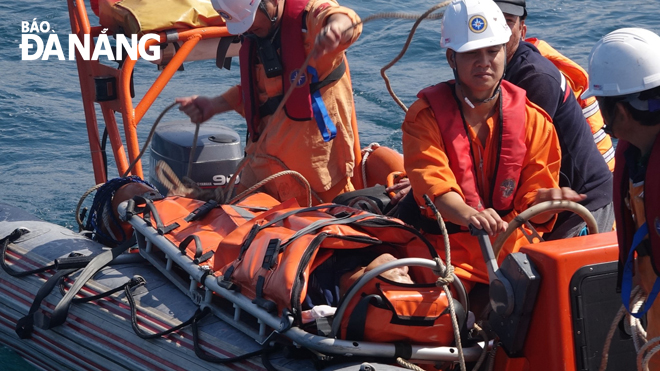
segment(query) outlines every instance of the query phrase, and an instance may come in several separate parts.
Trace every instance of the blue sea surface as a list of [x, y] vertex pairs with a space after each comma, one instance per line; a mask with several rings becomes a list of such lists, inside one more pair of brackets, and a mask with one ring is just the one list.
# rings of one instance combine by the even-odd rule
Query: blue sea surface
[[[74, 213], [77, 203], [84, 192], [95, 184], [92, 169], [76, 65], [72, 60], [59, 61], [55, 56], [47, 60], [21, 61], [21, 21], [47, 21], [63, 43], [64, 55], [68, 57], [67, 37], [70, 31], [66, 1], [26, 0], [0, 2], [0, 201], [21, 207], [47, 221], [77, 230]], [[528, 0], [528, 36], [544, 39], [562, 53], [585, 67], [589, 52], [597, 40], [608, 32], [623, 27], [644, 27], [660, 33], [660, 3], [655, 0]], [[365, 25], [363, 35], [348, 51], [362, 146], [375, 142], [401, 150], [401, 124], [405, 114], [390, 97], [380, 76], [380, 69], [396, 56], [404, 44], [413, 21], [387, 19], [374, 21]], [[450, 78], [451, 73], [439, 44], [440, 36], [440, 20], [422, 22], [405, 57], [388, 72], [394, 90], [406, 105], [413, 104], [417, 92], [425, 87]], [[212, 60], [185, 63], [185, 72], [178, 73], [165, 89], [138, 127], [139, 138], [143, 142], [159, 113], [177, 97], [196, 94], [218, 94], [239, 81], [236, 60], [231, 71], [219, 70]], [[403, 12], [420, 14], [438, 2], [430, 0], [393, 1], [389, 0], [342, 0], [341, 4], [354, 8], [361, 17], [383, 12]], [[140, 60], [135, 71], [135, 92], [139, 99], [158, 75], [157, 66]], [[9, 349], [0, 346], [0, 364], [4, 370], [27, 370], [31, 367]], [[234, 112], [216, 118], [245, 137], [244, 120]], [[173, 109], [163, 121], [183, 119], [184, 115]], [[111, 176], [117, 175], [112, 161], [109, 166]]]

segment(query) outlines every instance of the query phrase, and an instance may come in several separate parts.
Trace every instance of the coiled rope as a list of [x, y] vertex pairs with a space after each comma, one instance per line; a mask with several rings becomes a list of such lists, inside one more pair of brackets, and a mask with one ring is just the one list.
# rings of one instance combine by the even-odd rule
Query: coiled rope
[[[155, 190], [155, 187], [149, 183], [136, 176], [116, 178], [103, 184], [99, 184], [92, 187], [86, 191], [79, 201], [76, 210], [76, 220], [81, 231], [84, 230], [94, 232], [94, 239], [106, 245], [118, 245], [127, 240], [128, 237], [124, 231], [112, 208], [112, 200], [115, 192], [123, 186], [127, 184], [136, 182], [144, 184]], [[87, 223], [83, 226], [83, 222], [80, 217], [80, 209], [84, 200], [94, 191], [96, 191], [87, 219]], [[112, 230], [113, 227], [122, 234], [116, 237]]]
[[[599, 371], [606, 371], [609, 358], [609, 352], [612, 340], [621, 320], [624, 316], [628, 317], [632, 334], [633, 342], [637, 351], [637, 369], [640, 371], [648, 371], [648, 364], [650, 360], [660, 349], [660, 336], [647, 341], [646, 338], [647, 335], [642, 326], [641, 321], [628, 313], [624, 305], [622, 305], [613, 320], [607, 335], [603, 348], [601, 362]], [[631, 293], [631, 302], [632, 306], [631, 310], [635, 312], [641, 308], [645, 301], [646, 297], [640, 287], [636, 286]]]

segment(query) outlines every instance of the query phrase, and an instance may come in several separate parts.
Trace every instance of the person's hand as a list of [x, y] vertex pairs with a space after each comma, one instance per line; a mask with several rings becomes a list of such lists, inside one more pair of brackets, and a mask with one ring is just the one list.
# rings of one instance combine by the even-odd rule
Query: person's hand
[[349, 42], [352, 36], [352, 32], [348, 31], [352, 27], [352, 22], [348, 16], [341, 14], [336, 14], [331, 16], [326, 26], [320, 32], [315, 41], [315, 50], [316, 58], [318, 58], [325, 54], [333, 51], [338, 48], [341, 44]]
[[471, 224], [477, 228], [485, 230], [490, 236], [504, 232], [508, 227], [508, 223], [501, 219], [498, 213], [492, 208], [488, 208], [480, 212], [474, 210], [474, 214], [473, 214], [467, 218], [468, 223]]
[[180, 103], [179, 110], [183, 112], [190, 117], [191, 122], [198, 124], [205, 122], [215, 114], [213, 98], [202, 96], [192, 96], [188, 97], [184, 97], [176, 98], [175, 102]]
[[391, 186], [386, 188], [386, 193], [390, 194], [394, 193], [394, 196], [391, 197], [390, 204], [395, 205], [409, 193], [411, 189], [410, 181], [407, 177], [403, 177], [398, 182]]
[[570, 201], [579, 202], [583, 200], [587, 197], [585, 194], [579, 194], [573, 190], [568, 187], [564, 187], [560, 188], [543, 188], [538, 190], [534, 200], [533, 205], [539, 204], [539, 203], [547, 201], [555, 201], [566, 200]]
[[[577, 202], [584, 200], [587, 196], [584, 194], [579, 194], [573, 190], [567, 187], [563, 187], [561, 188], [542, 188], [538, 190], [533, 203], [532, 206], [547, 201], [558, 201], [565, 200]], [[543, 224], [550, 220], [554, 214], [553, 212], [546, 212], [538, 215], [531, 219], [530, 221], [535, 224]]]

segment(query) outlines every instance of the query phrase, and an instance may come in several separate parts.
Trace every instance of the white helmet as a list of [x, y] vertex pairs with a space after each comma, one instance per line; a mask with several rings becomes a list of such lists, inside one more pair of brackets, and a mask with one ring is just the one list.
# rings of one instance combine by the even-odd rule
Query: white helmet
[[501, 10], [492, 0], [454, 0], [445, 11], [442, 19], [441, 32], [441, 47], [445, 47], [460, 53], [496, 45], [506, 44], [509, 40], [511, 33]]
[[212, 6], [226, 22], [228, 32], [234, 35], [240, 35], [247, 31], [253, 24], [261, 0], [211, 0]]
[[624, 28], [609, 33], [596, 43], [591, 52], [588, 61], [589, 87], [582, 95], [583, 99], [595, 96], [621, 96], [640, 92], [660, 86], [660, 36], [648, 30], [639, 28]]

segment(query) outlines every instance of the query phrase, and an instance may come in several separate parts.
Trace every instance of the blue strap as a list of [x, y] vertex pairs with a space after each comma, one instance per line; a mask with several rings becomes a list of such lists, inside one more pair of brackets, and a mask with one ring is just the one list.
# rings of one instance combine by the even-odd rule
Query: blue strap
[[588, 231], [588, 227], [586, 226], [584, 226], [577, 235], [578, 236], [584, 236], [589, 235]]
[[[336, 134], [336, 128], [329, 116], [319, 90], [311, 94], [312, 102], [312, 107], [315, 119], [316, 122], [324, 141], [327, 142], [335, 138]], [[312, 75], [312, 83], [319, 82], [318, 74], [315, 68], [308, 66], [307, 71]]]
[[648, 226], [645, 222], [636, 232], [633, 238], [632, 246], [625, 263], [622, 277], [621, 298], [625, 307], [631, 315], [637, 318], [641, 318], [650, 308], [653, 304], [660, 290], [660, 277], [656, 279], [650, 294], [648, 296], [643, 308], [638, 313], [633, 313], [630, 311], [629, 304], [632, 288], [633, 273], [632, 272], [634, 257], [634, 252], [641, 242], [648, 235]]

